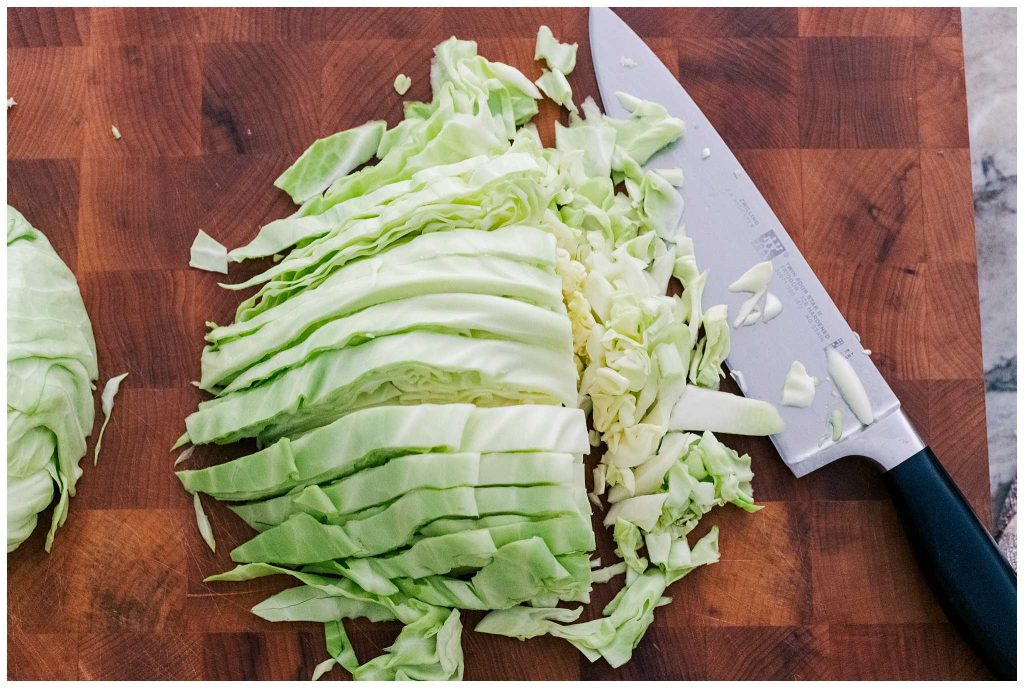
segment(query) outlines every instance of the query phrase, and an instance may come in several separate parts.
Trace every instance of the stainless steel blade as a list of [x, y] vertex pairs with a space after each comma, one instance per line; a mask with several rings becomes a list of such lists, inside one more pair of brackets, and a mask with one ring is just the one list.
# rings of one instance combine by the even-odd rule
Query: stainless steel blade
[[[649, 47], [610, 9], [593, 7], [590, 12], [591, 52], [603, 105], [610, 116], [629, 116], [613, 94], [623, 92], [660, 103], [687, 125], [683, 139], [651, 160], [648, 168], [681, 167], [684, 173], [684, 221], [687, 235], [692, 238], [699, 267], [710, 271], [703, 297], [704, 305], [726, 303], [732, 318], [748, 295], [729, 292], [727, 286], [754, 264], [770, 259], [775, 269], [769, 288], [783, 303], [781, 315], [768, 322], [733, 329], [728, 368], [741, 373], [743, 394], [777, 405], [787, 427], [772, 439], [784, 461], [798, 477], [845, 455], [864, 455], [890, 469], [925, 446], [900, 409], [900, 403], [862, 347], [855, 335], [759, 191], [693, 100]], [[828, 378], [826, 352], [828, 347], [835, 347], [850, 361], [866, 389], [876, 421], [868, 426], [861, 425]], [[785, 379], [793, 360], [802, 362], [810, 374], [821, 379], [813, 404], [806, 409], [780, 405]], [[834, 408], [842, 412], [842, 438], [833, 443], [828, 420]], [[627, 57], [636, 65], [624, 66]]]

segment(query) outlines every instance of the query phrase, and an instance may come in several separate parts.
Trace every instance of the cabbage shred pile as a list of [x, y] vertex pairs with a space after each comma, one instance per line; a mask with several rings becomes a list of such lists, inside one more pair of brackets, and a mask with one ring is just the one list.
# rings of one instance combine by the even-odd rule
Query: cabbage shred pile
[[[536, 54], [548, 67], [536, 84], [508, 65], [485, 60], [472, 42], [451, 39], [437, 46], [431, 70], [432, 102], [406, 102], [404, 119], [393, 129], [375, 121], [318, 141], [276, 181], [300, 207], [292, 216], [270, 223], [249, 244], [228, 253], [232, 261], [275, 257], [271, 268], [231, 289], [255, 288], [228, 326], [210, 325], [199, 385], [214, 396], [188, 417], [181, 444], [225, 443], [255, 437], [263, 449], [231, 462], [178, 474], [187, 491], [224, 501], [258, 533], [230, 553], [238, 567], [211, 580], [243, 580], [284, 573], [301, 583], [255, 606], [254, 613], [266, 619], [324, 622], [329, 656], [315, 676], [339, 664], [358, 679], [453, 679], [463, 677], [460, 610], [489, 610], [475, 630], [524, 638], [547, 634], [565, 638], [588, 657], [619, 666], [630, 658], [671, 583], [718, 558], [717, 529], [691, 543], [687, 538], [705, 512], [728, 502], [753, 512], [750, 460], [719, 443], [711, 429], [772, 433], [774, 420], [717, 389], [730, 340], [724, 305], [701, 310], [702, 275], [681, 225], [680, 170], [644, 171], [644, 163], [683, 134], [684, 125], [659, 105], [620, 94], [630, 118], [606, 118], [589, 98], [577, 109], [566, 76], [575, 63], [575, 46], [558, 43], [544, 26]], [[377, 658], [359, 661], [345, 632], [344, 619], [399, 620], [404, 626], [394, 644]], [[739, 415], [735, 429], [720, 418], [678, 422], [671, 410], [688, 395], [713, 408], [723, 396]], [[582, 609], [557, 605], [588, 602], [592, 586], [623, 573], [626, 584], [597, 620], [578, 623]], [[556, 123], [555, 148], [545, 148], [533, 123], [542, 92], [571, 111], [568, 127]], [[602, 510], [622, 561], [602, 568], [592, 555], [591, 502]], [[605, 445], [588, 500], [582, 459], [592, 446]], [[682, 284], [682, 296], [665, 295], [673, 275]]]

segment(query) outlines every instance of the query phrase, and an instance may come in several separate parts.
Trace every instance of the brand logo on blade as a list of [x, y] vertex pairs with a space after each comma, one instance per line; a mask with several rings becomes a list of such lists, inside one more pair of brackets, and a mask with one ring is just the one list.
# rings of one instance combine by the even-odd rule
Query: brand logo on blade
[[755, 238], [751, 243], [763, 260], [770, 260], [786, 252], [782, 244], [777, 235], [772, 229]]

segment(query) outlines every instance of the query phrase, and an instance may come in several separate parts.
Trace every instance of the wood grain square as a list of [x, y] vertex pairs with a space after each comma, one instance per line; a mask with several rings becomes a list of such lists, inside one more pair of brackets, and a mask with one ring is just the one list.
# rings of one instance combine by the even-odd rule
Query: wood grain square
[[811, 571], [813, 582], [813, 618], [815, 622], [834, 624], [890, 624], [932, 622], [945, 619], [928, 587], [922, 584], [917, 566], [892, 504], [887, 501], [843, 501], [839, 502], [815, 502], [810, 513], [811, 550]]
[[90, 8], [52, 8], [12, 7], [7, 10], [8, 27], [7, 32], [7, 44], [9, 48], [82, 46], [88, 43], [90, 28]]
[[805, 257], [816, 267], [832, 261], [841, 253], [843, 262], [854, 264], [880, 263], [911, 265], [926, 259], [926, 246], [917, 238], [922, 234], [921, 179], [917, 150], [804, 150], [802, 155], [803, 203], [803, 224], [798, 242]]
[[976, 261], [976, 247], [973, 214], [974, 201], [970, 171], [971, 167], [970, 152], [966, 149], [949, 149], [929, 150], [920, 151], [922, 203], [927, 254], [930, 261]]
[[435, 44], [450, 37], [453, 33], [444, 23], [444, 9], [437, 7], [408, 7], [377, 8], [338, 8], [322, 9], [317, 13], [322, 25], [322, 39], [331, 41], [380, 40], [390, 38], [424, 40]]
[[535, 39], [541, 25], [547, 25], [552, 31], [556, 38], [562, 39], [564, 31], [565, 10], [554, 5], [553, 7], [523, 7], [493, 8], [489, 7], [469, 8], [447, 8], [442, 11], [442, 22], [448, 35], [454, 35], [461, 39], [478, 40], [487, 37]]
[[[80, 482], [81, 493], [72, 504], [79, 509], [136, 508], [140, 509], [191, 508], [191, 501], [174, 475], [172, 466], [175, 456], [168, 451], [184, 430], [184, 416], [194, 409], [199, 393], [194, 388], [144, 389], [134, 386], [140, 376], [137, 371], [115, 371], [109, 362], [101, 371], [101, 379], [120, 372], [130, 372], [123, 383], [116, 400], [117, 412], [113, 414], [103, 438], [103, 445], [98, 465], [86, 471]], [[116, 490], [105, 489], [105, 485], [118, 485]]]
[[290, 7], [223, 7], [221, 8], [210, 8], [204, 12], [203, 20], [204, 26], [203, 40], [210, 42], [260, 42], [285, 40], [299, 42], [306, 42], [318, 40], [323, 36], [323, 21], [314, 8]]
[[[492, 681], [521, 680], [532, 677], [542, 677], [548, 680], [579, 680], [581, 673], [581, 664], [586, 663], [581, 654], [565, 640], [549, 636], [543, 636], [523, 641], [514, 638], [478, 633], [472, 630], [481, 617], [462, 611], [463, 635], [463, 652], [465, 660], [465, 681]], [[387, 639], [378, 637], [376, 641], [381, 649], [372, 649], [367, 657], [382, 650]]]
[[163, 509], [79, 509], [68, 522], [73, 527], [62, 544], [68, 548], [65, 573], [68, 578], [67, 613], [64, 619], [69, 626], [83, 632], [129, 632], [151, 634], [182, 628], [181, 610], [184, 602], [186, 585], [184, 551], [182, 543], [183, 510]]
[[92, 14], [90, 43], [97, 46], [143, 45], [197, 42], [202, 39], [205, 26], [206, 12], [198, 8], [153, 7], [149, 8], [93, 8]]
[[[655, 621], [634, 651], [629, 663], [617, 668], [611, 668], [602, 658], [592, 663], [580, 655], [580, 679], [590, 681], [684, 681], [703, 680], [708, 678], [709, 671], [713, 672], [706, 657], [706, 635], [711, 635], [711, 630], [697, 624], [673, 628], [664, 627], [657, 616], [666, 608], [655, 611]], [[520, 670], [519, 677], [524, 675]]]
[[861, 335], [862, 346], [872, 350], [872, 360], [886, 378], [892, 380], [904, 380], [928, 377], [930, 360], [928, 347], [923, 344], [929, 326], [922, 316], [928, 309], [928, 282], [924, 272], [927, 266], [915, 265], [884, 265], [865, 263], [854, 265], [823, 260], [816, 268], [828, 292], [853, 329]]
[[204, 679], [211, 680], [309, 681], [316, 665], [325, 658], [322, 631], [318, 633], [302, 632], [278, 633], [271, 632], [223, 633], [208, 633], [203, 635]]
[[833, 625], [829, 628], [830, 660], [834, 677], [857, 675], [867, 680], [962, 680], [991, 678], [974, 654], [959, 651], [962, 643], [949, 623], [926, 623], [924, 624], [879, 626], [865, 625]]
[[27, 48], [8, 51], [8, 78], [7, 93], [17, 101], [18, 105], [7, 111], [7, 159], [40, 158], [75, 158], [80, 156], [82, 149], [83, 103], [86, 91], [86, 49], [78, 47], [56, 47], [52, 48]]
[[[195, 379], [198, 366], [199, 341], [195, 331], [194, 271], [168, 269], [161, 271], [125, 271], [93, 273], [81, 282], [83, 297], [88, 306], [102, 365], [115, 366], [118, 372], [129, 371], [130, 375], [125, 384], [130, 387], [187, 389], [191, 380]], [[183, 355], [182, 342], [193, 342], [193, 356]], [[152, 334], [158, 327], [159, 337]], [[103, 369], [112, 372], [110, 366]]]
[[193, 159], [151, 158], [87, 158], [83, 160], [79, 226], [79, 273], [106, 270], [155, 270], [159, 268], [181, 268], [187, 265], [190, 246], [198, 227], [198, 209], [190, 200], [194, 195], [193, 172], [197, 165]]
[[[396, 52], [390, 39], [369, 39], [326, 43], [323, 47], [325, 63], [319, 86], [321, 95], [320, 128], [325, 135], [374, 120], [386, 120], [389, 126], [393, 126], [403, 119], [405, 101], [427, 101], [431, 100], [430, 67], [435, 42], [427, 40], [403, 40], [404, 50]], [[413, 80], [409, 90], [404, 96], [397, 93], [393, 86], [395, 78], [400, 72], [408, 75]], [[352, 84], [360, 84], [359, 88], [375, 94], [375, 98], [352, 98]]]
[[677, 39], [680, 81], [700, 107], [730, 148], [796, 148], [799, 144], [799, 132], [797, 85], [798, 53], [796, 39]]
[[805, 148], [885, 148], [914, 147], [917, 143], [913, 49], [913, 38], [808, 38], [800, 41], [801, 84], [800, 99], [801, 146]]
[[918, 7], [915, 11], [915, 34], [919, 36], [961, 36], [962, 28], [961, 11], [959, 7], [949, 7], [945, 8], [935, 7]]
[[815, 680], [825, 678], [828, 670], [828, 626], [813, 626], [762, 628], [736, 627], [707, 628], [708, 680], [741, 680], [753, 677], [760, 681], [773, 680]]
[[[87, 96], [87, 125], [82, 133], [85, 157], [105, 158], [142, 156], [155, 157], [178, 157], [195, 155], [200, 152], [200, 93], [199, 86], [200, 62], [199, 51], [194, 45], [128, 45], [111, 47], [101, 43], [89, 49], [89, 86]], [[117, 125], [122, 137], [118, 140], [113, 137], [110, 125]]]
[[968, 148], [967, 109], [962, 42], [959, 36], [938, 38], [918, 39], [915, 44], [915, 76], [917, 97], [918, 129], [921, 145], [926, 148], [951, 147]]
[[[870, 459], [855, 456], [844, 458], [829, 464], [799, 479], [808, 494], [816, 501], [846, 501], [887, 500], [891, 498], [885, 482], [882, 478], [878, 465]], [[823, 418], [822, 427], [826, 426]]]
[[321, 74], [323, 70], [323, 47], [315, 44], [283, 43], [223, 43], [207, 45], [202, 70], [202, 150], [207, 153], [235, 152], [239, 154], [292, 152], [298, 155], [321, 133], [317, 118]]
[[66, 633], [27, 634], [23, 632], [15, 625], [9, 624], [8, 639], [8, 648], [7, 681], [50, 681], [73, 680], [78, 678], [79, 645], [74, 633]]
[[[81, 532], [80, 513], [75, 499], [71, 499], [70, 512], [64, 525], [58, 530], [50, 553], [45, 553], [44, 546], [53, 508], [45, 509], [39, 516], [39, 522], [29, 538], [7, 557], [7, 618], [9, 671], [15, 662], [17, 648], [26, 646], [19, 642], [19, 636], [26, 635], [30, 637], [58, 632], [71, 633], [77, 629], [66, 621], [80, 601], [74, 599], [70, 581], [72, 573], [69, 567], [75, 548], [74, 540]], [[39, 658], [29, 657], [25, 670], [37, 664]], [[54, 619], [61, 619], [59, 627], [55, 624]]]
[[93, 632], [79, 635], [79, 678], [87, 680], [103, 679], [113, 681], [121, 680], [148, 681], [183, 681], [203, 679], [205, 637], [201, 633], [190, 633]]
[[73, 272], [77, 269], [78, 239], [77, 233], [79, 201], [80, 167], [77, 160], [33, 160], [12, 160], [8, 162], [7, 173], [8, 203], [18, 209], [32, 225], [43, 231], [59, 256]]
[[686, 8], [667, 13], [652, 8], [616, 8], [616, 12], [641, 36], [668, 36], [680, 39], [703, 37], [784, 37], [797, 35], [797, 8], [785, 8], [751, 7], [747, 8]]
[[987, 476], [973, 468], [980, 462], [987, 462], [988, 451], [986, 438], [979, 434], [968, 436], [961, 430], [969, 425], [985, 426], [984, 383], [977, 379], [965, 380], [935, 380], [917, 383], [926, 387], [928, 396], [927, 419], [920, 426], [921, 433], [932, 448], [947, 471], [959, 487], [985, 526], [991, 524], [991, 495]]
[[734, 153], [748, 176], [766, 200], [785, 229], [795, 240], [802, 235], [803, 219], [802, 176], [801, 150], [795, 149], [735, 149]]
[[929, 263], [926, 274], [927, 313], [922, 325], [927, 327], [930, 333], [928, 351], [929, 379], [982, 379], [982, 372], [980, 350], [980, 319], [976, 311], [967, 308], [967, 304], [974, 303], [978, 298], [978, 286], [977, 267], [972, 263], [956, 262]]
[[911, 8], [838, 8], [814, 8], [807, 7], [799, 9], [799, 35], [804, 36], [907, 36], [914, 35], [915, 25], [915, 10]]

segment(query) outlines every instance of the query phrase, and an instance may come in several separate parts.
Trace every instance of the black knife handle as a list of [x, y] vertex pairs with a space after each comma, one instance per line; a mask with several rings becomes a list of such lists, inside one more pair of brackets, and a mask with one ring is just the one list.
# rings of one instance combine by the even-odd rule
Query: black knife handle
[[1015, 679], [1017, 639], [1016, 618], [1016, 575], [959, 490], [929, 448], [924, 449], [886, 473], [892, 496], [912, 546], [924, 573], [951, 622], [997, 676], [1002, 679]]

